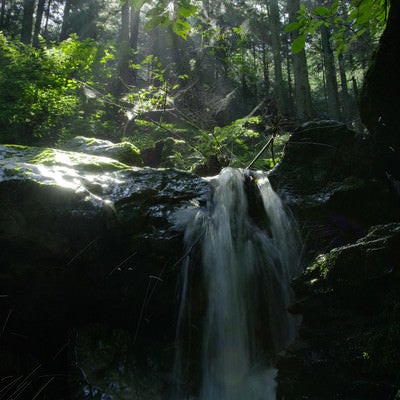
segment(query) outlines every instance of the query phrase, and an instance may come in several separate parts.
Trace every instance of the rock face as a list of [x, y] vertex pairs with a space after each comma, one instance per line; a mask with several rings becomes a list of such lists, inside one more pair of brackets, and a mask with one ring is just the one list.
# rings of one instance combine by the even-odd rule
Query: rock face
[[383, 180], [369, 154], [371, 146], [368, 137], [359, 137], [342, 125], [331, 121], [303, 125], [290, 139], [283, 160], [269, 175], [275, 187], [285, 197], [298, 219], [305, 242], [305, 272], [294, 284], [296, 300], [290, 311], [302, 315], [303, 320], [298, 337], [288, 351], [277, 359], [279, 398], [287, 400], [305, 398], [315, 400], [342, 399], [351, 400], [394, 399], [398, 389], [399, 352], [400, 256], [400, 225], [392, 222], [400, 220], [400, 202], [396, 192], [392, 190], [388, 181]]
[[[0, 350], [0, 375], [11, 377], [8, 381], [10, 394], [22, 389], [29, 399], [47, 382], [42, 376], [54, 377], [46, 390], [55, 387], [60, 391], [67, 390], [64, 377], [66, 365], [80, 367], [74, 352], [78, 348], [82, 349], [81, 360], [87, 348], [78, 347], [87, 340], [82, 332], [91, 331], [90, 325], [94, 324], [94, 332], [117, 329], [130, 334], [132, 348], [141, 348], [139, 337], [154, 343], [145, 348], [156, 348], [156, 341], [172, 344], [175, 335], [176, 285], [182, 253], [182, 235], [174, 228], [173, 214], [190, 201], [204, 201], [208, 188], [207, 183], [196, 176], [171, 170], [159, 170], [132, 168], [109, 158], [51, 149], [32, 148], [17, 146], [0, 146], [0, 283], [1, 321], [3, 328]], [[19, 381], [13, 382], [18, 376], [27, 377], [31, 373], [30, 386], [18, 389]], [[77, 374], [84, 381], [90, 380], [86, 372]], [[149, 363], [148, 355], [142, 353], [143, 363]], [[173, 349], [170, 345], [170, 353], [163, 356], [172, 357]]]
[[292, 306], [292, 312], [302, 314], [303, 318], [298, 340], [279, 360], [281, 397], [287, 400], [303, 398], [319, 400], [330, 399], [394, 399], [399, 388], [398, 376], [400, 355], [400, 223], [372, 227], [365, 237], [352, 244], [334, 249], [328, 253], [320, 256], [306, 269], [304, 275], [294, 283], [299, 300]]
[[63, 148], [70, 151], [102, 156], [106, 156], [132, 166], [141, 166], [142, 162], [139, 149], [129, 142], [115, 143], [109, 141], [96, 138], [90, 138], [82, 136], [77, 136], [63, 145]]
[[309, 260], [319, 253], [355, 240], [365, 235], [372, 225], [393, 221], [399, 218], [399, 200], [390, 188], [387, 182], [383, 181], [375, 169], [370, 156], [370, 144], [367, 137], [358, 135], [342, 124], [334, 121], [310, 122], [299, 128], [289, 139], [282, 160], [270, 174], [270, 179], [274, 187], [285, 199], [296, 215], [303, 233], [308, 253], [305, 257]]
[[[191, 202], [207, 202], [209, 184], [197, 176], [183, 172], [132, 167], [110, 158], [68, 151], [17, 146], [0, 146], [0, 379], [0, 393], [22, 398], [121, 399], [155, 400], [167, 395], [173, 358], [176, 320], [176, 283], [180, 270], [183, 249], [182, 234], [174, 225], [174, 213]], [[279, 396], [287, 400], [305, 398], [317, 400], [339, 399], [358, 400], [395, 398], [400, 343], [398, 338], [400, 310], [399, 253], [400, 226], [392, 221], [400, 221], [399, 198], [369, 161], [370, 143], [336, 122], [326, 121], [304, 125], [290, 137], [283, 159], [270, 175], [271, 182], [297, 217], [305, 242], [305, 265], [311, 264], [294, 284], [297, 299], [291, 310], [304, 316], [299, 337], [290, 349], [277, 360], [279, 371]]]

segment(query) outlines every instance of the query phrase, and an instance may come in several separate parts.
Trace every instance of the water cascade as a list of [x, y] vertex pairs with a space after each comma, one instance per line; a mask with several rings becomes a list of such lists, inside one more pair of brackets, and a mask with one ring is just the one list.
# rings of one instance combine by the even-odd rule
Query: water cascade
[[[266, 176], [260, 173], [225, 168], [217, 177], [211, 178], [211, 195], [206, 208], [195, 205], [179, 214], [176, 221], [185, 227], [185, 240], [188, 256], [183, 266], [181, 298], [177, 331], [177, 350], [175, 364], [175, 377], [178, 383], [178, 390], [175, 399], [197, 398], [201, 400], [275, 400], [275, 381], [276, 371], [272, 366], [273, 356], [285, 347], [294, 335], [296, 327], [296, 319], [286, 311], [291, 298], [290, 281], [299, 270], [299, 246], [293, 222], [284, 209], [281, 200], [273, 190]], [[182, 382], [187, 381], [191, 364], [200, 362], [193, 359], [195, 353], [188, 344], [191, 328], [195, 323], [192, 319], [192, 303], [194, 280], [190, 277], [198, 274], [198, 264], [202, 265], [200, 273], [202, 286], [204, 309], [204, 320], [201, 324], [202, 338], [198, 344], [201, 361], [201, 367], [198, 376], [199, 385], [189, 390]], [[196, 248], [200, 253], [200, 264], [195, 262]], [[196, 392], [195, 397], [188, 396], [191, 390]]]

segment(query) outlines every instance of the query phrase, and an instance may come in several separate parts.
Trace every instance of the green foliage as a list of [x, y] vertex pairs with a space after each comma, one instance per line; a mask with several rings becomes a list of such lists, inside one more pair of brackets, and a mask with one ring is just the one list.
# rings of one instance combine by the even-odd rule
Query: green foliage
[[84, 65], [76, 65], [65, 51], [68, 47], [54, 51], [48, 48], [36, 49], [17, 42], [10, 42], [0, 33], [0, 119], [2, 128], [2, 134], [11, 137], [17, 136], [22, 139], [24, 135], [39, 137], [49, 135], [51, 131], [60, 127], [67, 117], [73, 116], [79, 108], [79, 98], [75, 95], [79, 85], [77, 80], [72, 77], [88, 66]]
[[254, 151], [248, 147], [255, 139], [259, 138], [259, 133], [254, 129], [261, 121], [259, 117], [247, 118], [239, 119], [224, 127], [215, 127], [213, 132], [202, 131], [197, 137], [198, 147], [201, 152], [201, 154], [207, 158], [212, 155], [218, 154], [227, 161], [229, 160], [229, 164], [233, 166], [243, 166], [251, 155], [248, 154]]
[[368, 31], [372, 38], [380, 35], [382, 32], [386, 23], [386, 18], [388, 10], [388, 2], [385, 0], [352, 0], [349, 4], [345, 5], [337, 0], [333, 2], [330, 7], [318, 7], [311, 9], [307, 9], [303, 3], [301, 4], [297, 20], [289, 24], [285, 28], [285, 32], [297, 32], [298, 36], [292, 43], [292, 49], [293, 53], [297, 53], [304, 49], [308, 37], [312, 37], [323, 24], [332, 30], [332, 37], [335, 49], [338, 53], [347, 50], [350, 44], [361, 37], [364, 33]]
[[[167, 26], [172, 25], [172, 28], [175, 33], [185, 39], [186, 39], [191, 31], [191, 26], [187, 20], [189, 18], [195, 15], [199, 11], [199, 6], [190, 0], [177, 0], [173, 1], [167, 0], [157, 0], [146, 13], [147, 21], [145, 25], [145, 29], [152, 29], [158, 26]], [[132, 4], [139, 10], [146, 3], [150, 3], [150, 0], [132, 0]]]
[[[136, 64], [132, 67], [138, 70], [140, 70], [147, 65], [148, 69], [147, 86], [143, 88], [132, 87], [128, 94], [124, 97], [124, 100], [133, 107], [126, 110], [126, 117], [130, 120], [139, 117], [143, 114], [150, 111], [163, 111], [168, 107], [173, 105], [173, 94], [179, 87], [179, 83], [174, 83], [167, 80], [165, 76], [166, 71], [158, 59], [152, 55], [148, 55], [140, 64]], [[176, 79], [180, 80], [185, 80], [187, 77], [182, 75]]]

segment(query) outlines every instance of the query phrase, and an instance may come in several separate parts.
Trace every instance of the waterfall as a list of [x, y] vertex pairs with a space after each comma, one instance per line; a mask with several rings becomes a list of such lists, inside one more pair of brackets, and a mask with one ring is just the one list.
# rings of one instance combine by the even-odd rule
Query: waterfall
[[[299, 247], [294, 223], [286, 212], [278, 195], [273, 190], [265, 174], [226, 168], [216, 177], [210, 178], [211, 195], [206, 208], [195, 204], [177, 215], [177, 223], [185, 228], [185, 241], [188, 255], [182, 269], [181, 298], [177, 330], [177, 348], [174, 373], [178, 384], [178, 393], [173, 398], [180, 399], [197, 398], [201, 400], [275, 400], [276, 372], [272, 365], [273, 356], [285, 347], [295, 334], [296, 319], [286, 311], [291, 298], [290, 281], [299, 270]], [[204, 298], [204, 320], [201, 324], [192, 320], [191, 287], [196, 284], [190, 281], [192, 275], [199, 277], [203, 287], [197, 297]], [[195, 389], [196, 397], [190, 397], [184, 383], [188, 379], [190, 364], [202, 362], [198, 376], [199, 384]], [[190, 333], [193, 325], [201, 326], [202, 340], [197, 344], [191, 344], [187, 337]], [[192, 360], [196, 351], [188, 350], [190, 346], [195, 349], [201, 347], [200, 355], [201, 361]], [[200, 262], [196, 263], [195, 249], [198, 249]]]

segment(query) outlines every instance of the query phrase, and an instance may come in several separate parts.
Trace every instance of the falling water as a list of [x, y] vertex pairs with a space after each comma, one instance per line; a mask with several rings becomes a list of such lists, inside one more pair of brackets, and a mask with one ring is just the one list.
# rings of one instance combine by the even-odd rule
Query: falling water
[[[297, 321], [286, 311], [291, 298], [290, 281], [299, 270], [298, 242], [293, 223], [284, 209], [281, 200], [273, 190], [264, 174], [225, 168], [219, 176], [211, 179], [212, 194], [207, 207], [194, 206], [179, 215], [178, 220], [185, 228], [185, 239], [188, 255], [197, 248], [201, 249], [202, 278], [206, 300], [204, 321], [202, 325], [201, 362], [200, 384], [197, 397], [201, 400], [275, 400], [275, 379], [276, 371], [272, 366], [272, 358], [279, 351], [283, 349], [294, 335]], [[183, 335], [191, 329], [184, 329], [184, 324], [191, 324], [190, 289], [190, 270], [193, 266], [189, 255], [183, 267], [183, 277], [177, 335], [178, 344], [185, 341]], [[197, 362], [185, 354], [184, 346], [178, 346], [175, 364], [175, 374], [178, 384], [177, 399], [190, 398], [181, 384], [187, 377], [184, 371], [188, 369], [187, 362]]]

